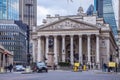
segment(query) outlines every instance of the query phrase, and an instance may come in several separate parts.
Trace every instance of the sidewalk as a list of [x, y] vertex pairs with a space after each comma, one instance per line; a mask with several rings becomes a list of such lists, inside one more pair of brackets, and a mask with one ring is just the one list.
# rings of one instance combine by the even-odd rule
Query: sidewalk
[[95, 72], [97, 74], [120, 74], [120, 72], [105, 72], [101, 70], [93, 70], [93, 72]]

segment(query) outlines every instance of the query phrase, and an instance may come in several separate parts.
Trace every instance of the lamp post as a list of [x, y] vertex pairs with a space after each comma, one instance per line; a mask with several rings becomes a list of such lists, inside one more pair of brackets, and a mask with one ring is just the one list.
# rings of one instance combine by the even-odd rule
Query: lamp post
[[30, 24], [31, 14], [30, 16], [31, 11], [30, 11], [32, 4], [30, 3], [26, 3], [28, 4], [24, 4], [28, 7], [28, 14], [26, 16], [28, 19], [28, 28], [27, 32], [28, 36], [27, 34], [28, 38], [27, 40], [28, 40], [27, 53], [27, 62], [29, 66], [30, 64], [31, 59], [30, 48], [30, 42], [31, 34], [30, 36], [31, 31], [30, 33], [31, 29]]

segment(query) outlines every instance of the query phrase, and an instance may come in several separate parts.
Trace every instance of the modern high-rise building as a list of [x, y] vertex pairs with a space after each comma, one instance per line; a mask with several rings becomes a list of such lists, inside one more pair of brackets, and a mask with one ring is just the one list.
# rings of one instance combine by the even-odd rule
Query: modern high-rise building
[[37, 24], [37, 0], [0, 0], [0, 19], [4, 19], [17, 20], [21, 20], [28, 25], [32, 26], [36, 26]]
[[19, 20], [19, 0], [0, 0], [0, 19], [8, 19], [15, 20]]
[[[27, 3], [29, 4], [26, 3], [26, 6], [24, 6], [19, 2], [24, 1], [26, 1], [30, 2], [30, 0], [0, 0], [0, 42], [4, 47], [10, 51], [12, 51], [14, 54], [14, 63], [17, 64], [26, 64], [27, 62], [27, 55], [28, 47], [27, 49], [28, 45], [28, 39], [29, 35], [28, 30], [29, 32], [28, 28], [29, 29], [27, 25], [28, 24], [25, 24], [29, 19], [31, 19], [30, 22], [30, 23], [32, 26], [31, 21], [33, 19], [28, 17], [31, 17], [32, 12], [31, 11], [35, 9], [31, 8], [28, 7], [31, 4]], [[27, 8], [28, 9], [26, 9], [22, 12], [27, 12], [23, 14], [23, 17], [24, 19], [21, 19], [20, 12], [24, 7], [25, 9], [27, 5]], [[33, 3], [31, 6], [33, 7], [34, 5]], [[27, 18], [24, 18], [25, 17], [27, 16]], [[33, 0], [34, 3], [35, 0]], [[22, 2], [24, 3], [26, 2], [24, 2]], [[27, 20], [26, 22], [25, 21], [26, 20]], [[24, 22], [25, 22], [24, 24], [23, 22]]]
[[106, 23], [110, 24], [110, 25], [112, 29], [113, 33], [115, 36], [115, 38], [118, 33], [117, 32], [117, 26], [115, 18], [115, 14], [113, 8], [112, 0], [94, 0], [94, 6], [95, 12], [99, 13], [98, 14], [98, 17], [103, 17]]
[[98, 17], [103, 17], [103, 0], [94, 0], [94, 12], [98, 14]]
[[120, 0], [118, 0], [118, 29], [120, 29]]
[[91, 4], [88, 8], [86, 12], [88, 16], [89, 15], [92, 15], [94, 11], [94, 6]]
[[26, 55], [27, 51], [27, 25], [22, 23], [21, 21], [7, 20], [0, 20], [0, 44], [2, 45], [7, 49], [12, 52], [13, 52], [14, 56], [14, 64], [26, 64], [27, 58], [26, 59], [27, 55], [26, 57], [27, 53]]
[[34, 26], [38, 25], [37, 24], [37, 0], [19, 0], [19, 14], [20, 20], [21, 20], [28, 25], [32, 26], [29, 28], [32, 29], [31, 27]]

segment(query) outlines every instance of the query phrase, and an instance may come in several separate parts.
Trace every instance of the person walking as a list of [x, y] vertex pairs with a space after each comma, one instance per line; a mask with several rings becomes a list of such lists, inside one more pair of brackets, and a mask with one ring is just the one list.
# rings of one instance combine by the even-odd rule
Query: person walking
[[13, 65], [11, 63], [8, 68], [10, 72], [12, 71], [13, 67]]
[[53, 66], [53, 70], [57, 70], [57, 66], [54, 64]]
[[107, 66], [104, 62], [103, 67], [103, 69], [106, 73], [107, 69]]

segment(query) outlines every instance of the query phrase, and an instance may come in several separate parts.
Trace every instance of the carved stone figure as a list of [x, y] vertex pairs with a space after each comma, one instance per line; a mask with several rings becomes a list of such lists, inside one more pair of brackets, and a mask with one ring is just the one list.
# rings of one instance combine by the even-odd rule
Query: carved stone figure
[[76, 14], [80, 15], [83, 14], [84, 11], [82, 7], [79, 7], [77, 11], [78, 13]]

